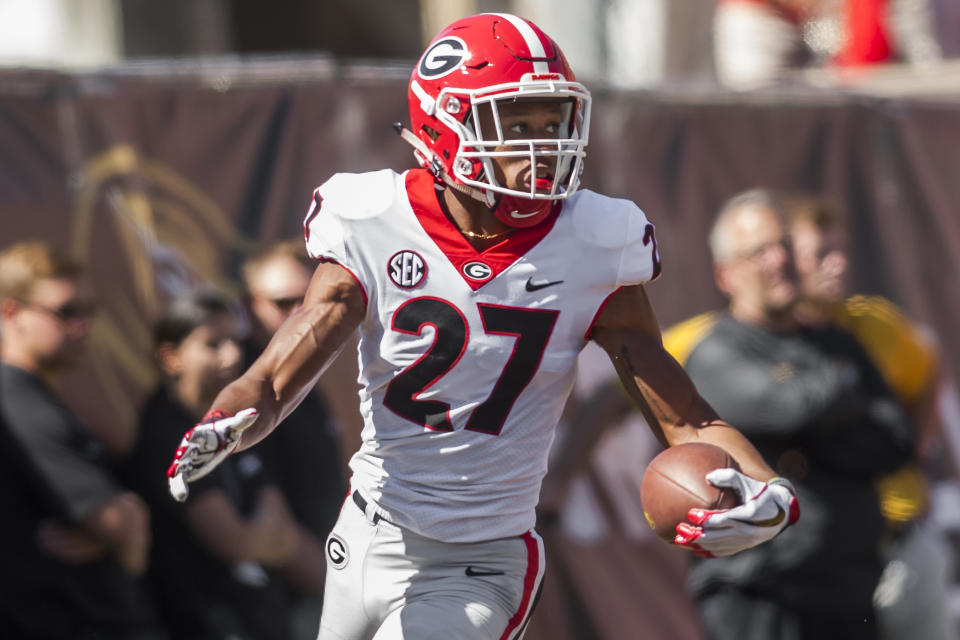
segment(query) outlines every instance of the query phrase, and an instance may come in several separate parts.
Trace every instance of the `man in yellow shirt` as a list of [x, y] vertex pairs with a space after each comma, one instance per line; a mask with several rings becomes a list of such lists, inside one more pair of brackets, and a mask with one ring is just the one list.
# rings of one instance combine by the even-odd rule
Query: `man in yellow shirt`
[[[918, 457], [922, 457], [937, 429], [934, 405], [940, 378], [940, 364], [935, 342], [930, 334], [908, 318], [891, 302], [880, 296], [846, 295], [848, 275], [847, 236], [839, 214], [821, 200], [808, 198], [796, 200], [791, 208], [791, 233], [796, 264], [801, 286], [801, 297], [796, 309], [797, 318], [806, 325], [822, 326], [830, 324], [845, 330], [855, 336], [909, 414], [915, 427]], [[955, 638], [948, 610], [945, 593], [946, 569], [943, 555], [937, 551], [942, 545], [922, 523], [930, 505], [928, 483], [917, 459], [876, 481], [881, 509], [894, 540], [888, 554], [888, 564], [874, 598], [882, 635], [885, 640], [898, 640], [902, 638]]]
[[801, 322], [812, 325], [831, 323], [852, 333], [866, 350], [888, 384], [910, 413], [922, 435], [931, 422], [930, 409], [939, 378], [938, 354], [932, 337], [907, 317], [891, 302], [880, 296], [860, 295], [847, 296], [848, 276], [847, 237], [838, 214], [824, 203], [814, 199], [796, 199], [791, 208], [791, 232], [797, 269], [801, 279], [801, 298], [795, 311]]

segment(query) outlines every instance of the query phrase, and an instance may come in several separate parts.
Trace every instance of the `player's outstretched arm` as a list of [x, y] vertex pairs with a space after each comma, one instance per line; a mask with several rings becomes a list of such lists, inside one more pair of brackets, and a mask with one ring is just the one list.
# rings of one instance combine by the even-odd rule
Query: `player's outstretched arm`
[[247, 448], [266, 436], [278, 423], [292, 411], [315, 385], [318, 378], [338, 354], [365, 314], [366, 305], [363, 291], [351, 273], [336, 263], [326, 262], [318, 265], [305, 296], [304, 302], [279, 329], [261, 355], [241, 377], [226, 387], [215, 399], [211, 408], [232, 413], [251, 407], [258, 409], [259, 418], [252, 426], [244, 431], [239, 449]]
[[366, 304], [363, 290], [349, 271], [334, 263], [321, 263], [316, 269], [302, 306], [291, 314], [274, 336], [262, 354], [241, 377], [226, 386], [215, 399], [206, 419], [186, 433], [168, 470], [171, 493], [180, 501], [187, 498], [187, 483], [205, 476], [233, 451], [251, 446], [264, 437], [295, 408], [316, 383], [317, 379], [338, 353], [364, 316]]
[[689, 522], [678, 525], [676, 543], [705, 556], [728, 555], [769, 540], [798, 518], [799, 512], [794, 490], [788, 481], [779, 478], [749, 441], [736, 429], [721, 419], [701, 396], [682, 368], [663, 347], [658, 324], [644, 289], [640, 285], [621, 289], [611, 296], [594, 325], [592, 338], [609, 353], [622, 382], [661, 442], [670, 445], [696, 441], [717, 445], [729, 452], [737, 461], [744, 473], [731, 469], [720, 470], [707, 477], [716, 486], [732, 487], [740, 494], [743, 504], [731, 510], [689, 513]]

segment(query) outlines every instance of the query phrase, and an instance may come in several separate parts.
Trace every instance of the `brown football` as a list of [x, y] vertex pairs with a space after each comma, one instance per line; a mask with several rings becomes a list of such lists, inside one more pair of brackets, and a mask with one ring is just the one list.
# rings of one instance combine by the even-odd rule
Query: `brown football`
[[676, 534], [675, 528], [677, 524], [686, 520], [688, 510], [692, 508], [725, 509], [739, 505], [742, 499], [734, 489], [713, 487], [704, 477], [714, 469], [731, 467], [739, 470], [739, 465], [729, 453], [717, 446], [705, 443], [686, 443], [667, 448], [655, 457], [649, 464], [643, 475], [641, 486], [641, 500], [647, 522], [659, 537], [672, 543]]

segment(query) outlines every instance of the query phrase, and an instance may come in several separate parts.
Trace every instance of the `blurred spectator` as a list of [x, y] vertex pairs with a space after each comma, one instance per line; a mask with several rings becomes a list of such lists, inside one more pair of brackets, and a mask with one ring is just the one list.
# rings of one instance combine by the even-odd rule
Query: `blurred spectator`
[[918, 449], [924, 450], [937, 431], [934, 403], [940, 377], [940, 363], [935, 341], [929, 331], [908, 319], [893, 303], [879, 296], [847, 295], [849, 270], [848, 239], [840, 213], [825, 202], [816, 198], [798, 197], [790, 203], [790, 233], [800, 284], [801, 294], [794, 312], [802, 324], [823, 325], [832, 323], [852, 333], [867, 352], [920, 431]]
[[254, 455], [234, 456], [193, 487], [194, 497], [188, 504], [176, 503], [168, 494], [166, 468], [180, 441], [183, 424], [197, 423], [215, 394], [239, 372], [242, 361], [236, 318], [229, 298], [215, 292], [201, 290], [173, 299], [155, 327], [156, 356], [164, 381], [142, 408], [139, 438], [127, 462], [127, 480], [147, 501], [153, 512], [154, 547], [148, 577], [162, 616], [174, 638], [285, 640], [291, 637], [287, 601], [276, 579], [267, 570], [285, 568], [294, 556], [299, 542], [298, 530], [278, 490], [267, 482], [263, 463]]
[[150, 542], [149, 515], [145, 505], [135, 494], [123, 491], [107, 468], [103, 448], [58, 397], [55, 387], [57, 376], [81, 361], [94, 310], [81, 264], [44, 243], [24, 241], [0, 253], [0, 413], [3, 419], [4, 519], [2, 548], [3, 585], [0, 589], [0, 623], [5, 637], [30, 638], [162, 638], [154, 626], [153, 616], [136, 578], [146, 567]]
[[[298, 602], [294, 637], [310, 640], [316, 637], [322, 605], [322, 592], [326, 566], [324, 542], [335, 521], [347, 490], [345, 470], [341, 463], [334, 422], [319, 390], [315, 389], [282, 423], [281, 427], [256, 448], [291, 508], [294, 516], [304, 530], [300, 548], [285, 577]], [[247, 349], [247, 367], [253, 362], [282, 323], [302, 302], [312, 275], [311, 263], [302, 240], [273, 244], [250, 259], [242, 267], [252, 321], [252, 333]]]
[[942, 53], [934, 31], [929, 0], [846, 0], [843, 5], [842, 28], [843, 37], [839, 49], [832, 60], [839, 66], [862, 66], [880, 63], [901, 62], [917, 65], [926, 64], [941, 59]]
[[[918, 452], [930, 451], [937, 435], [935, 403], [940, 378], [937, 348], [927, 332], [905, 317], [895, 305], [880, 296], [847, 295], [847, 236], [838, 212], [822, 201], [804, 197], [790, 207], [790, 228], [801, 293], [795, 315], [805, 324], [823, 327], [832, 325], [844, 329], [856, 337], [909, 414], [917, 432]], [[952, 561], [946, 542], [924, 521], [930, 507], [929, 483], [921, 468], [921, 459], [913, 459], [892, 474], [877, 479], [881, 509], [894, 540], [875, 600], [883, 638], [891, 640], [913, 639], [944, 640], [957, 637], [947, 606], [947, 577]]]
[[774, 194], [758, 189], [730, 199], [719, 215], [709, 236], [717, 284], [730, 300], [729, 311], [695, 319], [665, 334], [665, 345], [683, 364], [701, 393], [723, 418], [739, 425], [778, 472], [793, 481], [805, 510], [798, 522], [771, 542], [730, 557], [695, 561], [688, 582], [699, 607], [710, 640], [822, 639], [837, 638], [873, 640], [878, 637], [872, 600], [884, 563], [880, 550], [886, 531], [873, 484], [875, 478], [900, 467], [913, 453], [913, 432], [906, 415], [854, 338], [833, 327], [801, 327], [793, 316], [799, 290], [787, 234], [786, 211]]
[[736, 89], [748, 89], [776, 82], [790, 69], [831, 66], [846, 67], [901, 62], [916, 65], [928, 64], [942, 58], [941, 48], [935, 34], [928, 0], [718, 0], [714, 21], [714, 56], [718, 80], [726, 86]]
[[714, 17], [714, 58], [718, 80], [723, 84], [732, 88], [745, 89], [769, 83], [779, 79], [785, 71], [804, 66], [810, 62], [811, 53], [804, 45], [801, 35], [800, 26], [808, 9], [799, 2], [771, 0], [719, 0]]

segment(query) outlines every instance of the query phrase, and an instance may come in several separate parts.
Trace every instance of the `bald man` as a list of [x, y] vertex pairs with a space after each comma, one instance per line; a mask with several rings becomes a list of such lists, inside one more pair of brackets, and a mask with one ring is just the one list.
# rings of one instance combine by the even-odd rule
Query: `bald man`
[[776, 194], [759, 188], [733, 197], [720, 211], [709, 235], [716, 283], [729, 300], [729, 308], [700, 323], [700, 335], [680, 360], [701, 393], [723, 418], [738, 426], [779, 473], [794, 482], [805, 511], [803, 519], [768, 544], [747, 550], [736, 556], [694, 563], [689, 583], [711, 640], [814, 639], [830, 637], [875, 640], [876, 634], [872, 595], [885, 563], [878, 550], [885, 530], [873, 487], [873, 479], [900, 466], [912, 453], [912, 430], [904, 413], [855, 339], [832, 327], [807, 328], [797, 324], [793, 311], [800, 292], [783, 205]]

